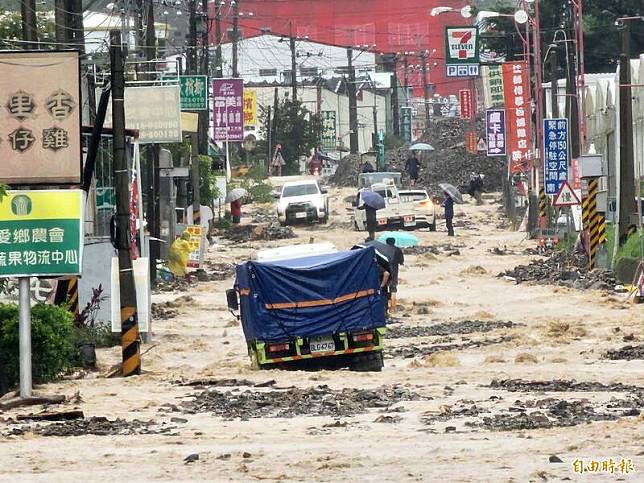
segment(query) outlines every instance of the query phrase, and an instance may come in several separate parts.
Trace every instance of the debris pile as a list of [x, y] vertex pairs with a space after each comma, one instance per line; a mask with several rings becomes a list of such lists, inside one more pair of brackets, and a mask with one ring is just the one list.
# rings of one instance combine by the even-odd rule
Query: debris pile
[[630, 385], [626, 385], [621, 383], [606, 384], [597, 382], [577, 382], [574, 380], [563, 380], [557, 379], [549, 381], [527, 381], [519, 379], [505, 379], [499, 380], [493, 379], [488, 387], [500, 389], [511, 392], [613, 392], [642, 392], [644, 395], [644, 387]]
[[534, 260], [527, 265], [520, 265], [511, 270], [501, 273], [498, 277], [505, 277], [518, 283], [527, 282], [534, 282], [538, 284], [551, 284], [565, 286], [577, 289], [612, 290], [616, 284], [616, 280], [612, 271], [602, 270], [588, 270], [588, 257], [582, 253], [570, 253], [563, 251], [558, 251], [548, 258], [539, 260]]
[[644, 345], [639, 345], [637, 346], [626, 346], [622, 348], [608, 351], [604, 354], [604, 358], [612, 360], [644, 360]]
[[190, 414], [199, 413], [211, 413], [229, 419], [245, 419], [267, 417], [278, 417], [289, 418], [302, 415], [307, 416], [321, 416], [344, 417], [366, 412], [370, 408], [385, 408], [402, 401], [421, 400], [421, 396], [402, 385], [384, 386], [374, 390], [365, 390], [353, 388], [345, 388], [339, 391], [330, 389], [326, 384], [309, 389], [293, 388], [282, 390], [258, 391], [247, 390], [243, 392], [228, 391], [224, 392], [214, 389], [206, 390], [192, 395], [193, 400], [182, 403], [183, 411]]
[[190, 291], [193, 287], [193, 283], [184, 278], [176, 278], [171, 281], [166, 281], [158, 278], [154, 284], [153, 289], [153, 293], [170, 292], [186, 292]]
[[209, 279], [213, 281], [220, 281], [225, 280], [235, 275], [235, 264], [231, 263], [219, 263], [208, 260], [205, 261], [205, 265]]
[[388, 357], [400, 357], [408, 359], [427, 356], [436, 352], [463, 350], [471, 348], [477, 348], [511, 341], [514, 337], [508, 336], [493, 338], [486, 338], [474, 340], [467, 340], [457, 343], [449, 343], [408, 345], [399, 347], [385, 347], [385, 355]]
[[15, 435], [21, 435], [30, 432], [43, 436], [48, 436], [63, 437], [88, 435], [105, 436], [144, 434], [171, 434], [177, 427], [163, 423], [159, 423], [153, 420], [145, 421], [135, 419], [129, 421], [124, 419], [118, 418], [111, 420], [105, 417], [91, 417], [91, 418], [57, 422], [49, 424], [25, 425], [11, 428], [6, 434]]
[[460, 249], [466, 246], [462, 244], [457, 244], [446, 243], [438, 245], [432, 245], [408, 247], [402, 248], [404, 254], [407, 255], [416, 255], [415, 256], [428, 254], [437, 255], [444, 254], [448, 256], [459, 255], [461, 254]]
[[[470, 122], [456, 118], [434, 118], [431, 122], [428, 132], [420, 141], [429, 143], [435, 148], [434, 152], [420, 154], [421, 168], [418, 184], [433, 191], [439, 191], [438, 183], [447, 182], [459, 187], [465, 193], [472, 172], [484, 174], [484, 190], [489, 191], [501, 190], [507, 167], [502, 157], [487, 157], [484, 151], [474, 155], [467, 152], [465, 146], [465, 132]], [[339, 186], [356, 186], [358, 174], [361, 168], [360, 155], [348, 155], [342, 159], [334, 176], [330, 181]], [[406, 160], [410, 153], [406, 144], [403, 148], [386, 149], [385, 162], [386, 170], [403, 172]], [[481, 117], [477, 122], [477, 132], [484, 133], [484, 122]]]
[[387, 339], [406, 338], [436, 336], [443, 336], [453, 334], [467, 334], [479, 332], [489, 332], [498, 329], [513, 328], [519, 325], [512, 322], [494, 321], [465, 320], [460, 322], [450, 323], [442, 323], [430, 326], [389, 326], [386, 335]]
[[260, 224], [238, 225], [225, 230], [222, 234], [223, 237], [235, 242], [242, 242], [264, 240], [274, 240], [295, 238], [296, 236], [292, 228], [287, 226], [283, 227], [273, 222], [266, 225]]

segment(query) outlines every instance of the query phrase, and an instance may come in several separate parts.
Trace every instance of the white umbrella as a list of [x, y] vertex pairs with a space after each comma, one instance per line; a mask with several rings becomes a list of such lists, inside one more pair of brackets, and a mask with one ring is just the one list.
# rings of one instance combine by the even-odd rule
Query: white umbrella
[[451, 184], [447, 183], [440, 183], [439, 186], [442, 190], [448, 194], [456, 203], [462, 203], [463, 201], [462, 196], [458, 189]]
[[434, 147], [429, 144], [425, 143], [416, 143], [412, 145], [409, 148], [410, 151], [434, 151]]
[[230, 203], [238, 200], [242, 198], [247, 195], [247, 191], [245, 189], [241, 188], [235, 188], [227, 193], [225, 200], [226, 203]]

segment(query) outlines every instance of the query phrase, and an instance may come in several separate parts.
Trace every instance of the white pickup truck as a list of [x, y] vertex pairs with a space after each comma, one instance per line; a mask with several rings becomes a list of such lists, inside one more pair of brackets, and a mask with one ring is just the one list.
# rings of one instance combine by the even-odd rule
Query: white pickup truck
[[362, 193], [366, 191], [373, 191], [378, 193], [385, 199], [386, 207], [376, 211], [376, 217], [379, 228], [396, 227], [414, 229], [417, 225], [416, 209], [413, 200], [401, 198], [398, 188], [392, 179], [385, 178], [382, 182], [376, 183], [367, 188], [363, 188], [359, 190], [354, 209], [354, 226], [358, 231], [366, 230], [366, 210], [358, 208], [362, 205]]
[[327, 190], [320, 187], [316, 180], [302, 180], [288, 182], [283, 185], [277, 204], [277, 211], [278, 219], [281, 225], [285, 225], [297, 222], [307, 222], [318, 221], [324, 225], [328, 220], [329, 212]]

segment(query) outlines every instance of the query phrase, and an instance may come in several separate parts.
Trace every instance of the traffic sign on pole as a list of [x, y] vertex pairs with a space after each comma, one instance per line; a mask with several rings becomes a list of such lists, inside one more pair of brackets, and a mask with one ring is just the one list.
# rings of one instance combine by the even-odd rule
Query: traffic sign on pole
[[559, 190], [553, 199], [552, 205], [557, 207], [579, 205], [581, 204], [581, 201], [575, 192], [567, 181], [563, 181]]

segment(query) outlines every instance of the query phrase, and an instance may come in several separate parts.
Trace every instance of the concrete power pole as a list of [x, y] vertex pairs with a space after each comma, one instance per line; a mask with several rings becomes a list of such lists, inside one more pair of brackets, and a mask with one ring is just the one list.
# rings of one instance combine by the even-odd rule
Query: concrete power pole
[[215, 39], [216, 43], [215, 58], [216, 69], [215, 76], [220, 79], [223, 75], [222, 70], [222, 45], [221, 16], [221, 12], [223, 1], [218, 1], [216, 5], [215, 24]]
[[[209, 39], [210, 24], [208, 14], [208, 0], [202, 0], [202, 16], [203, 20], [202, 24], [201, 41], [201, 74], [206, 75], [206, 80], [208, 84], [210, 72]], [[208, 152], [209, 114], [209, 109], [199, 111], [198, 134], [199, 153], [207, 156]], [[208, 92], [208, 85], [206, 85], [206, 92]]]
[[69, 27], [68, 22], [69, 16], [66, 10], [68, 5], [66, 0], [55, 0], [54, 5], [55, 36], [57, 43], [68, 43], [69, 39], [68, 37]]
[[620, 89], [620, 165], [619, 170], [620, 174], [619, 193], [619, 218], [618, 222], [619, 232], [619, 244], [624, 243], [628, 235], [632, 222], [631, 217], [635, 202], [634, 155], [633, 149], [632, 110], [632, 97], [630, 69], [630, 29], [629, 22], [625, 21], [621, 33], [622, 51], [620, 57], [619, 75]]
[[111, 80], [112, 90], [113, 148], [113, 176], [115, 187], [117, 209], [116, 222], [116, 240], [118, 252], [119, 266], [122, 359], [122, 375], [127, 376], [140, 374], [141, 368], [136, 294], [130, 254], [128, 230], [129, 222], [129, 181], [126, 155], [124, 93], [125, 88], [124, 67], [124, 60], [120, 31], [114, 29], [110, 34]]
[[233, 14], [233, 22], [232, 55], [232, 62], [233, 78], [239, 78], [238, 65], [238, 51], [239, 29], [239, 4], [240, 0], [232, 0]]
[[423, 94], [425, 111], [425, 132], [428, 132], [430, 124], [429, 97], [429, 89], [427, 79], [427, 54], [424, 50], [420, 55], [421, 59], [422, 67]]
[[296, 46], [295, 39], [292, 32], [292, 22], [289, 25], [289, 43], [291, 55], [291, 77], [292, 97], [293, 101], [297, 100], [297, 77], [296, 54]]
[[353, 154], [357, 154], [359, 150], [358, 131], [357, 106], [356, 89], [355, 70], [353, 66], [353, 52], [351, 47], [347, 47], [348, 73], [348, 84], [349, 116], [350, 138], [350, 152]]
[[22, 0], [21, 5], [22, 40], [30, 43], [24, 44], [24, 50], [37, 49], [38, 35], [36, 19], [36, 5], [35, 0]]
[[552, 106], [551, 111], [551, 118], [559, 118], [558, 103], [558, 73], [559, 69], [558, 54], [558, 48], [556, 44], [551, 45], [550, 60], [550, 68], [551, 90], [551, 102]]
[[189, 26], [187, 52], [187, 73], [193, 75], [197, 74], [197, 31], [196, 8], [196, 0], [189, 0]]

